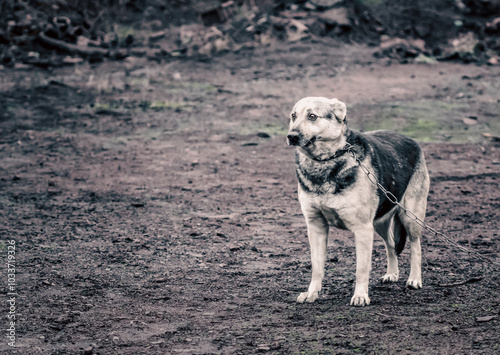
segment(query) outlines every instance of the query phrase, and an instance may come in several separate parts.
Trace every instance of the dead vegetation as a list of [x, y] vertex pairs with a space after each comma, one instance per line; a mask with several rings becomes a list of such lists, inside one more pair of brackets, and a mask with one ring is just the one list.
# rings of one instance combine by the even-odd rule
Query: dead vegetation
[[113, 59], [119, 60], [130, 56], [147, 57], [152, 60], [163, 61], [176, 57], [208, 57], [227, 52], [269, 45], [278, 41], [290, 42], [328, 40], [363, 43], [376, 47], [375, 55], [405, 62], [410, 61], [457, 60], [482, 64], [498, 64], [500, 52], [500, 33], [499, 0], [422, 0], [407, 2], [392, 0], [378, 0], [374, 1], [310, 0], [169, 1], [151, 0], [109, 0], [102, 2], [91, 0], [66, 1], [62, 0], [8, 0], [0, 3], [0, 11], [3, 15], [0, 21], [0, 65], [21, 68], [32, 65], [51, 67], [77, 63], [87, 60], [92, 62]]

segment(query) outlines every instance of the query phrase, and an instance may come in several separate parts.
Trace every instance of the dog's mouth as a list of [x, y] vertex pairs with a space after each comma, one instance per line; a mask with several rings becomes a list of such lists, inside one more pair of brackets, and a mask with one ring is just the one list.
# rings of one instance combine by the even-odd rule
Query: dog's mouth
[[305, 139], [303, 146], [305, 149], [305, 147], [309, 147], [311, 145], [315, 143], [316, 139], [316, 137], [312, 137], [309, 139]]
[[294, 146], [298, 146], [303, 148], [307, 148], [314, 144], [316, 142], [317, 138], [318, 137], [312, 136], [314, 137], [306, 138], [303, 134], [296, 132], [290, 132], [287, 136], [287, 141], [289, 145]]

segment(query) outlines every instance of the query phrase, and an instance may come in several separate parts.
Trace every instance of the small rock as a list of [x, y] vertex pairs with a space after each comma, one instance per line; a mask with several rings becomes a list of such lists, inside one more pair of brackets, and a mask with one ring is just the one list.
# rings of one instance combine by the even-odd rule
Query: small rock
[[494, 142], [500, 142], [500, 137], [494, 136], [490, 133], [482, 133], [483, 137], [491, 139]]
[[444, 60], [448, 60], [459, 59], [466, 62], [470, 62], [476, 60], [477, 58], [475, 51], [476, 48], [480, 43], [475, 34], [471, 32], [467, 32], [469, 33], [459, 35], [458, 37], [449, 41], [449, 45], [443, 48], [443, 53], [438, 59]]
[[92, 355], [93, 353], [93, 347], [91, 346], [84, 348], [83, 353], [85, 355]]
[[344, 8], [336, 8], [326, 11], [318, 16], [320, 19], [327, 24], [332, 26], [336, 25], [343, 26], [350, 26], [351, 24], [349, 19], [347, 10]]
[[487, 30], [496, 31], [500, 30], [500, 17], [498, 17], [496, 18], [490, 22], [487, 22], [486, 24], [486, 28]]
[[265, 344], [261, 344], [257, 346], [257, 350], [260, 352], [266, 352], [271, 350], [271, 347], [269, 345]]
[[307, 2], [304, 6], [305, 9], [308, 10], [315, 11], [317, 7], [313, 4], [311, 2]]
[[213, 43], [209, 42], [202, 46], [198, 51], [199, 54], [207, 56], [211, 56], [214, 51], [214, 47]]
[[40, 53], [32, 51], [31, 51], [27, 53], [27, 56], [30, 58], [39, 59], [40, 57]]
[[32, 66], [27, 64], [19, 63], [15, 63], [14, 65], [14, 69], [19, 70], [25, 70], [32, 69]]
[[70, 316], [65, 314], [58, 317], [55, 322], [61, 324], [67, 324], [71, 322], [71, 318]]
[[49, 324], [48, 327], [53, 330], [59, 331], [62, 330], [63, 326], [60, 324]]
[[490, 321], [498, 318], [498, 316], [494, 315], [492, 316], [486, 316], [480, 317], [476, 317], [476, 322], [480, 323], [483, 322], [488, 322]]
[[159, 31], [150, 35], [149, 38], [150, 42], [153, 42], [163, 38], [166, 36], [166, 31]]
[[130, 50], [130, 55], [131, 55], [135, 57], [143, 57], [147, 55], [148, 53], [148, 49], [146, 48], [134, 48]]
[[294, 10], [290, 9], [292, 10], [285, 10], [279, 13], [280, 17], [279, 18], [272, 16], [270, 17], [271, 23], [279, 22], [280, 20], [291, 19], [304, 19], [308, 17], [309, 17], [309, 13], [305, 11], [300, 11]]
[[270, 134], [269, 134], [265, 132], [258, 132], [257, 135], [258, 137], [263, 138], [271, 138]]
[[307, 26], [303, 23], [297, 20], [290, 20], [287, 24], [286, 26], [287, 38], [289, 42], [297, 42], [310, 37], [309, 30]]
[[342, 0], [310, 0], [309, 2], [317, 7], [317, 8], [322, 9], [322, 8], [325, 9], [333, 7], [342, 3], [344, 1]]
[[433, 64], [437, 63], [437, 61], [434, 57], [430, 57], [425, 55], [422, 53], [421, 53], [415, 58], [415, 62], [417, 63], [428, 64]]
[[468, 117], [466, 118], [462, 118], [463, 123], [467, 125], [476, 125], [478, 123], [477, 118]]
[[95, 47], [99, 47], [100, 43], [98, 41], [94, 41], [86, 37], [82, 36], [78, 36], [77, 38], [77, 42], [76, 44], [81, 47], [85, 47], [90, 46]]
[[498, 65], [500, 62], [500, 57], [492, 57], [488, 59], [487, 62], [490, 65]]
[[214, 47], [216, 52], [218, 53], [228, 51], [230, 50], [230, 46], [228, 38], [217, 38], [214, 42]]
[[77, 57], [75, 57], [67, 56], [63, 58], [62, 61], [65, 64], [79, 64], [84, 62], [83, 58]]

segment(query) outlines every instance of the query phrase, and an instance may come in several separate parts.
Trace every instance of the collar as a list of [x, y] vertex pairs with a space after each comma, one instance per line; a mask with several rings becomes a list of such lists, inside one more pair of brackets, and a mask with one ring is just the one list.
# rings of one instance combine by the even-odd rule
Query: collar
[[346, 142], [346, 145], [342, 148], [336, 151], [333, 156], [330, 157], [325, 159], [320, 159], [312, 157], [311, 157], [314, 161], [321, 162], [327, 162], [336, 159], [340, 157], [351, 150], [353, 147], [350, 143]]

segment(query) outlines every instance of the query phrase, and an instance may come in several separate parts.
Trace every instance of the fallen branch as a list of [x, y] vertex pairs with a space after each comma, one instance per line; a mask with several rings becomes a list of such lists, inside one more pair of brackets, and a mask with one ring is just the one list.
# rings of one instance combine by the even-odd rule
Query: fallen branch
[[77, 54], [86, 57], [105, 56], [109, 56], [109, 50], [107, 49], [95, 47], [85, 47], [78, 45], [69, 43], [56, 39], [49, 37], [42, 32], [40, 32], [39, 35], [40, 40], [46, 44], [61, 50], [68, 52], [72, 54]]
[[460, 282], [448, 284], [440, 284], [437, 286], [442, 287], [453, 287], [463, 285], [480, 281], [484, 278], [482, 277], [473, 277], [471, 278]]

